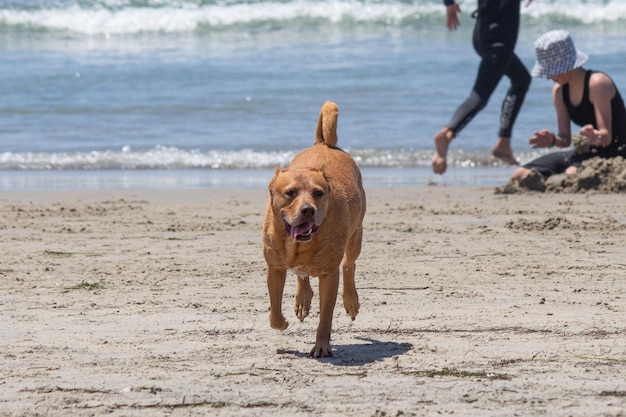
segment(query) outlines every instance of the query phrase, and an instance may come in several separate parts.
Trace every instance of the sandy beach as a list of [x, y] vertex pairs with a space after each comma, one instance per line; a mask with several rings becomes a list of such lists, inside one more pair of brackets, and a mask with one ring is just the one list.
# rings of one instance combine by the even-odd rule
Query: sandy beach
[[369, 189], [363, 248], [357, 267], [356, 279], [361, 301], [360, 315], [352, 323], [338, 300], [333, 325], [333, 359], [309, 359], [318, 321], [317, 290], [311, 315], [301, 324], [292, 312], [296, 277], [288, 275], [283, 311], [291, 326], [282, 334], [270, 328], [261, 233], [267, 190], [8, 192], [0, 195], [0, 317], [0, 416], [352, 416], [625, 416], [626, 408], [626, 216], [624, 195], [611, 192], [495, 194], [493, 187], [434, 187]]

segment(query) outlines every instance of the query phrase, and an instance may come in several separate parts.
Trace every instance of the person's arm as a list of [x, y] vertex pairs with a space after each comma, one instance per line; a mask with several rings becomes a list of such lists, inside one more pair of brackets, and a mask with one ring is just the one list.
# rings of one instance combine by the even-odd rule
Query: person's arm
[[562, 87], [557, 84], [553, 89], [553, 101], [557, 116], [557, 120], [558, 134], [555, 135], [555, 146], [564, 148], [570, 146], [571, 142], [571, 119], [563, 98], [563, 94]]
[[450, 30], [456, 30], [460, 26], [460, 22], [458, 16], [461, 12], [460, 8], [458, 4], [456, 4], [455, 0], [443, 0], [443, 2], [446, 7], [446, 27]]
[[611, 101], [616, 93], [615, 86], [609, 77], [602, 73], [593, 73], [590, 79], [589, 86], [589, 98], [595, 109], [596, 126], [590, 125], [583, 126], [580, 130], [580, 134], [588, 138], [591, 145], [603, 147], [610, 145], [612, 138], [612, 118]]
[[552, 92], [552, 97], [557, 117], [558, 134], [546, 129], [534, 132], [534, 136], [529, 139], [532, 148], [549, 147], [555, 146], [564, 148], [570, 146], [571, 142], [570, 117], [564, 102], [562, 94], [562, 87], [557, 84], [554, 85]]

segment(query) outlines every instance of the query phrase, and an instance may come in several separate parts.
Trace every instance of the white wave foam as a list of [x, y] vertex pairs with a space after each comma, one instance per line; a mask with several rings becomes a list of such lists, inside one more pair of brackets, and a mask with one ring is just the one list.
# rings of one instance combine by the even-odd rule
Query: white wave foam
[[78, 5], [73, 5], [64, 9], [48, 9], [31, 11], [15, 10], [4, 10], [0, 15], [0, 20], [9, 25], [32, 27], [75, 32], [89, 35], [104, 34], [132, 34], [142, 32], [188, 32], [196, 29], [198, 16], [197, 12], [189, 9], [163, 8], [156, 9], [152, 8], [145, 9], [133, 8], [118, 10], [108, 10], [101, 7], [93, 9], [84, 8]]
[[288, 22], [300, 19], [320, 19], [333, 23], [347, 19], [355, 21], [367, 21], [384, 20], [392, 23], [417, 13], [426, 6], [393, 2], [389, 3], [364, 3], [352, 0], [346, 1], [336, 0], [324, 1], [296, 0], [291, 2], [276, 2], [200, 5], [191, 2], [177, 1], [163, 1], [159, 7], [120, 7], [119, 3], [110, 1], [93, 6], [74, 4], [62, 8], [22, 9], [8, 9], [0, 10], [0, 21], [9, 26], [22, 26], [75, 32], [88, 35], [107, 34], [132, 34], [144, 32], [163, 32], [167, 33], [190, 32], [202, 25], [213, 27], [225, 27], [271, 21]]
[[545, 2], [536, 1], [532, 3], [530, 7], [524, 9], [523, 13], [537, 19], [542, 19], [551, 18], [557, 20], [572, 20], [587, 25], [596, 24], [606, 22], [615, 22], [626, 19], [626, 2], [622, 0], [589, 0], [585, 1], [577, 0], [563, 0], [559, 1]]
[[256, 152], [248, 149], [236, 151], [218, 151], [214, 150], [206, 152], [195, 150], [184, 150], [173, 147], [158, 146], [145, 151], [136, 151], [126, 146], [120, 151], [113, 151], [71, 152], [33, 153], [29, 152], [21, 153], [8, 152], [0, 153], [0, 170], [68, 170], [72, 169], [85, 170], [125, 169], [129, 170], [142, 169], [179, 169], [200, 168], [223, 169], [239, 168], [243, 169], [272, 167], [276, 165], [286, 166], [293, 157], [296, 152]]
[[[388, 1], [329, 0], [325, 1], [297, 0], [282, 2], [269, 1], [250, 3], [244, 2], [232, 3], [226, 2], [204, 5], [189, 1], [165, 0], [142, 6], [135, 6], [131, 3], [113, 0], [107, 0], [94, 3], [66, 2], [56, 6], [47, 6], [39, 8], [0, 7], [0, 21], [6, 25], [49, 30], [67, 31], [88, 35], [102, 35], [148, 33], [189, 33], [201, 26], [212, 28], [253, 25], [268, 22], [297, 23], [303, 21], [324, 21], [333, 24], [344, 22], [362, 23], [369, 22], [391, 25], [399, 24], [405, 21], [412, 24], [430, 16], [443, 17], [444, 9], [439, 0], [416, 0], [412, 2]], [[554, 0], [547, 2], [534, 2], [522, 12], [536, 19], [548, 18], [573, 20], [587, 24], [602, 22], [612, 22], [626, 19], [626, 3], [622, 0]], [[460, 1], [461, 8], [467, 13], [475, 8], [475, 0]]]
[[[0, 23], [10, 26], [74, 32], [87, 35], [112, 34], [133, 34], [145, 32], [182, 33], [192, 32], [202, 25], [212, 28], [253, 25], [268, 22], [278, 22], [285, 25], [308, 21], [322, 21], [334, 24], [345, 22], [361, 23], [366, 22], [394, 25], [404, 22], [412, 23], [431, 16], [443, 17], [444, 9], [439, 0], [387, 1], [363, 0], [328, 0], [324, 1], [308, 0], [245, 2], [221, 2], [205, 4], [184, 0], [163, 0], [150, 2], [138, 7], [131, 2], [116, 0], [103, 0], [94, 3], [75, 0], [34, 8], [0, 6]], [[530, 7], [524, 8], [523, 13], [534, 18], [550, 18], [574, 20], [587, 24], [616, 21], [626, 19], [626, 3], [622, 0], [553, 0], [533, 2]], [[466, 14], [475, 8], [475, 0], [463, 0], [459, 3]]]
[[[159, 146], [146, 150], [134, 150], [127, 146], [119, 151], [63, 152], [18, 153], [10, 152], [0, 153], [0, 171], [39, 170], [137, 170], [151, 169], [166, 170], [191, 169], [265, 169], [277, 166], [286, 167], [298, 151], [257, 151], [249, 149], [237, 150], [212, 150], [204, 152], [197, 150], [185, 150], [174, 147]], [[433, 150], [427, 149], [408, 150], [404, 149], [385, 150], [378, 149], [346, 149], [361, 167], [429, 167]], [[470, 152], [459, 150], [450, 151], [449, 165], [459, 167], [485, 167], [494, 165], [494, 161], [489, 151]]]

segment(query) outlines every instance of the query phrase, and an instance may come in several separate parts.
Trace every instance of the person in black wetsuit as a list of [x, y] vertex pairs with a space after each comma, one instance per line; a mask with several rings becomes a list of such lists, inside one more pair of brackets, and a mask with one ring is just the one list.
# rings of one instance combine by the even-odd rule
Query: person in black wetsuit
[[529, 142], [533, 148], [558, 146], [562, 148], [569, 147], [572, 141], [570, 126], [572, 121], [580, 127], [580, 135], [585, 137], [590, 146], [546, 154], [515, 170], [512, 178], [523, 178], [535, 169], [545, 177], [560, 173], [574, 174], [585, 160], [595, 157], [608, 158], [619, 156], [626, 157], [626, 107], [619, 91], [610, 77], [602, 72], [586, 70], [582, 67], [588, 57], [585, 53], [577, 50], [569, 33], [563, 30], [555, 30], [542, 35], [535, 43], [537, 59], [531, 75], [551, 79], [556, 83], [552, 90], [552, 97], [557, 116], [558, 134], [546, 129], [534, 132]]
[[[531, 81], [529, 72], [514, 52], [520, 21], [520, 0], [478, 0], [478, 9], [474, 14], [476, 18], [473, 36], [473, 45], [481, 60], [473, 89], [465, 101], [460, 105], [447, 125], [435, 135], [435, 151], [431, 163], [433, 171], [438, 174], [443, 174], [447, 167], [446, 157], [450, 142], [472, 119], [487, 103], [502, 77], [506, 75], [511, 81], [511, 85], [502, 104], [500, 123], [499, 137], [492, 153], [495, 157], [510, 165], [517, 165], [511, 146], [511, 135], [513, 126]], [[458, 14], [461, 10], [454, 0], [443, 0], [447, 10], [446, 26], [450, 30], [455, 30], [459, 25]], [[526, 7], [533, 1], [527, 0]]]

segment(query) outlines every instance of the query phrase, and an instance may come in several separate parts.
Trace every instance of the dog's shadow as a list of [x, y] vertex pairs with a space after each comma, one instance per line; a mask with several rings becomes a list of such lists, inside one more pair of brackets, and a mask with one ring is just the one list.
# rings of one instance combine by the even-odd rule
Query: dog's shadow
[[[369, 343], [333, 345], [333, 357], [325, 358], [319, 358], [318, 361], [332, 364], [338, 366], [359, 366], [380, 361], [406, 353], [414, 346], [410, 343], [402, 343], [386, 341], [384, 342], [369, 338], [363, 338], [359, 337], [358, 339]], [[308, 353], [291, 350], [281, 350], [279, 353], [305, 358], [309, 357]]]

